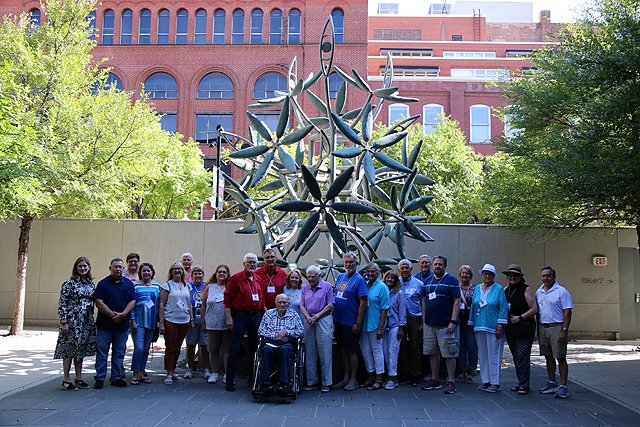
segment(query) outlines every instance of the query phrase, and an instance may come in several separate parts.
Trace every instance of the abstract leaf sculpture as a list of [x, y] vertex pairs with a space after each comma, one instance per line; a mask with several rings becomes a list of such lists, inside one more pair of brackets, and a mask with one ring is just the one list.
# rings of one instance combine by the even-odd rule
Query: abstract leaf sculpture
[[[434, 197], [422, 194], [421, 189], [434, 184], [432, 179], [417, 173], [415, 166], [422, 142], [407, 153], [406, 129], [420, 117], [409, 117], [395, 124], [380, 138], [372, 141], [373, 125], [384, 102], [414, 102], [418, 100], [399, 96], [397, 87], [391, 87], [393, 64], [389, 55], [382, 88], [373, 90], [354, 68], [349, 73], [333, 65], [335, 44], [332, 20], [330, 16], [324, 27], [320, 45], [321, 70], [303, 79], [298, 77], [296, 57], [291, 63], [288, 75], [288, 92], [275, 92], [275, 97], [261, 100], [249, 108], [267, 108], [282, 105], [276, 129], [271, 129], [254, 114], [246, 112], [252, 129], [248, 138], [229, 132], [221, 131], [226, 138], [236, 143], [236, 150], [229, 155], [230, 161], [249, 172], [239, 182], [227, 175], [227, 200], [224, 218], [244, 219], [243, 227], [235, 232], [243, 234], [257, 233], [261, 248], [271, 247], [276, 249], [285, 263], [296, 264], [313, 246], [322, 233], [330, 240], [327, 260], [316, 260], [332, 274], [334, 269], [341, 269], [340, 261], [334, 263], [346, 250], [354, 250], [360, 253], [362, 263], [375, 260], [382, 265], [394, 264], [398, 259], [378, 257], [377, 251], [383, 238], [388, 237], [396, 244], [399, 257], [405, 257], [404, 244], [406, 236], [424, 242], [434, 240], [415, 224], [428, 218], [427, 205]], [[348, 103], [348, 89], [364, 92], [366, 99], [364, 106], [343, 112]], [[330, 98], [328, 78], [335, 71], [343, 80], [334, 101]], [[402, 142], [403, 146], [401, 163], [385, 154], [384, 149]], [[311, 116], [300, 107], [299, 99], [305, 95], [321, 116]], [[365, 236], [356, 220], [365, 221], [377, 226]], [[287, 133], [287, 124], [296, 123], [296, 128]], [[317, 87], [324, 92], [322, 97], [311, 91]], [[264, 180], [270, 181], [260, 187], [255, 186]], [[260, 142], [255, 142], [254, 133], [260, 136]], [[289, 151], [295, 143], [295, 154]], [[417, 215], [421, 209], [425, 215]]]

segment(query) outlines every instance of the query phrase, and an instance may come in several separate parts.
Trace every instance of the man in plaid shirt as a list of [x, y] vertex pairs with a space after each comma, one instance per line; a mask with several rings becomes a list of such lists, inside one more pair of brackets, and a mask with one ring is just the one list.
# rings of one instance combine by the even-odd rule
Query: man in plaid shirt
[[274, 391], [270, 377], [275, 359], [279, 356], [279, 371], [277, 392], [282, 398], [289, 392], [289, 367], [296, 350], [292, 343], [303, 336], [304, 330], [300, 317], [295, 310], [289, 308], [289, 297], [283, 293], [276, 296], [276, 308], [267, 310], [261, 321], [258, 331], [259, 336], [266, 338], [266, 342], [259, 351], [261, 351], [261, 392], [268, 398]]

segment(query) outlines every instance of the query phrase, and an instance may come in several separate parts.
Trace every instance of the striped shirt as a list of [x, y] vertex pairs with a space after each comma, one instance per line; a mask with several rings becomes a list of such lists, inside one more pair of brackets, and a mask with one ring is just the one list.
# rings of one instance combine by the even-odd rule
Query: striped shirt
[[158, 309], [160, 288], [158, 282], [152, 282], [151, 285], [144, 285], [137, 281], [134, 286], [136, 297], [136, 303], [133, 312], [138, 327], [149, 329], [155, 329], [158, 318]]
[[304, 327], [300, 318], [296, 311], [290, 308], [288, 308], [283, 317], [278, 316], [277, 309], [268, 309], [263, 317], [258, 330], [258, 335], [274, 340], [278, 331], [286, 330], [288, 338], [301, 338], [304, 334]]

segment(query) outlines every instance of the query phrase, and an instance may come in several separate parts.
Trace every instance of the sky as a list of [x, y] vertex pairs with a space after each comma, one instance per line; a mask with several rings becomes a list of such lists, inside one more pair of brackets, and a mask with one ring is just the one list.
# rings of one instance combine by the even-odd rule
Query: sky
[[540, 10], [551, 10], [552, 22], [573, 22], [578, 15], [579, 17], [579, 12], [585, 3], [589, 2], [586, 0], [532, 0], [533, 6], [534, 19], [536, 22]]

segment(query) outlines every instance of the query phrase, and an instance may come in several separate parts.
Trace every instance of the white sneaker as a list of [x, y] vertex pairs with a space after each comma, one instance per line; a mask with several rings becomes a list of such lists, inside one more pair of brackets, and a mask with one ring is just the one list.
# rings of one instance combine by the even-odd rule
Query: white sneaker
[[385, 390], [392, 390], [396, 388], [398, 383], [390, 380], [388, 380], [384, 386]]
[[218, 377], [219, 377], [217, 373], [213, 373], [209, 375], [208, 380], [207, 380], [209, 384], [214, 384], [218, 382]]
[[205, 368], [203, 373], [203, 377], [204, 379], [208, 379], [210, 376], [211, 375], [209, 369], [207, 369]]
[[226, 372], [223, 376], [222, 383], [225, 384], [226, 384]]
[[193, 371], [189, 368], [188, 368], [185, 373], [183, 377], [186, 379], [192, 379], [193, 377]]

